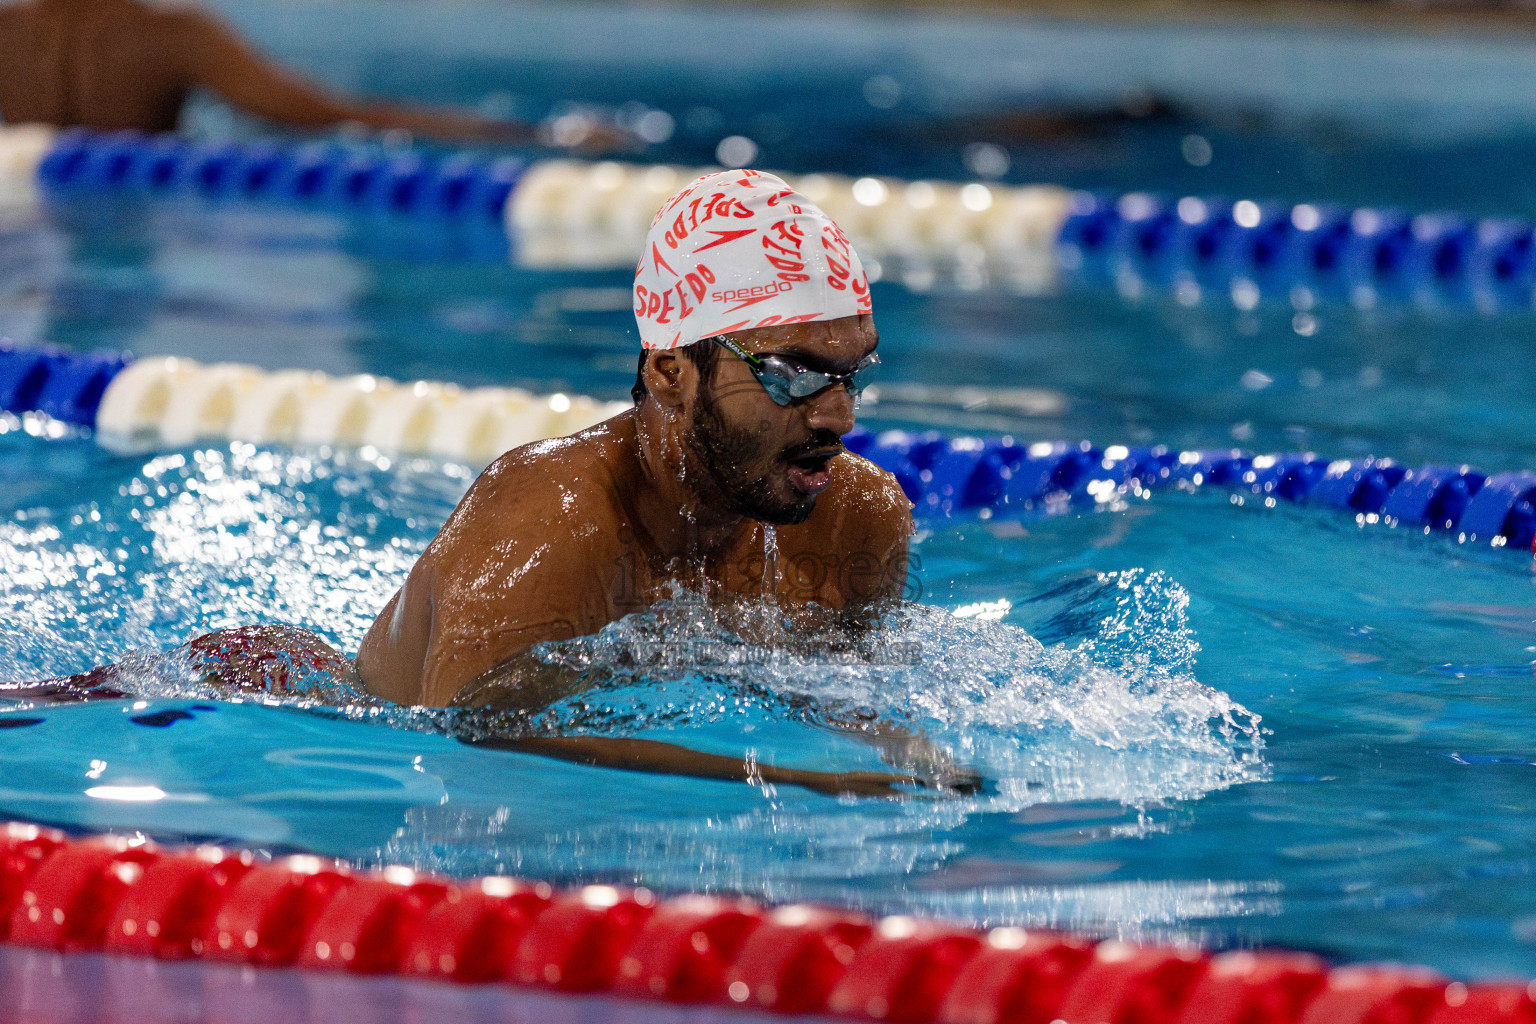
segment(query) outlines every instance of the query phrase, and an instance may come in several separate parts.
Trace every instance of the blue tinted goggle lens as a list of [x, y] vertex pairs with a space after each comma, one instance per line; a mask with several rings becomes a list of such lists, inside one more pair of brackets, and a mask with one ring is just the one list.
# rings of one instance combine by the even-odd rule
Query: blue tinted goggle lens
[[753, 357], [724, 337], [718, 339], [722, 345], [746, 361], [755, 377], [776, 404], [786, 406], [796, 400], [812, 396], [829, 387], [844, 383], [855, 398], [875, 379], [880, 362], [878, 355], [871, 353], [849, 374], [830, 374], [805, 369], [782, 357], [770, 355]]

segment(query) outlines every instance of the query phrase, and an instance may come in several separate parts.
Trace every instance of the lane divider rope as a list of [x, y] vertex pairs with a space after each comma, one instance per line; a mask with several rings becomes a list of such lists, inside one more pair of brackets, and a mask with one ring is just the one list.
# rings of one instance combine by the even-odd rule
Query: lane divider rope
[[1024, 444], [1007, 437], [985, 439], [889, 431], [881, 434], [855, 433], [845, 438], [846, 446], [893, 473], [922, 517], [972, 514], [984, 519], [1010, 514], [1080, 509], [1165, 488], [1189, 490], [1215, 486], [1271, 507], [1280, 502], [1316, 505], [1352, 514], [1360, 521], [1452, 534], [1462, 542], [1536, 551], [1536, 473], [1520, 471], [1488, 475], [1467, 465], [1399, 466], [1390, 459], [1328, 460], [1312, 453], [1253, 454], [1239, 449], [1174, 451], [1162, 446], [1096, 448], [1089, 443], [1041, 442]]
[[[938, 263], [962, 289], [1000, 284], [1031, 293], [1051, 288], [1063, 272], [1075, 280], [1111, 284], [1129, 297], [1157, 288], [1191, 304], [1214, 293], [1247, 310], [1266, 298], [1286, 299], [1303, 312], [1325, 297], [1368, 308], [1384, 298], [1469, 306], [1484, 312], [1531, 307], [1536, 300], [1536, 226], [1525, 220], [1188, 196], [1175, 199], [1143, 193], [1096, 195], [1046, 185], [1024, 186], [811, 174], [786, 176], [795, 187], [823, 206], [854, 240], [873, 273], [921, 290], [934, 285]], [[258, 200], [506, 227], [518, 261], [533, 267], [623, 267], [635, 262], [646, 228], [666, 197], [705, 168], [488, 157], [465, 152], [446, 156], [327, 143], [194, 143], [175, 137], [24, 126], [0, 126], [0, 206], [36, 203], [39, 189], [59, 195], [111, 192]]]
[[[132, 360], [120, 354], [80, 354], [59, 350], [0, 346], [0, 410], [17, 415], [40, 412], [68, 424], [90, 427], [109, 448], [178, 447], [202, 441], [367, 446], [392, 454], [431, 455], [483, 466], [508, 449], [582, 429], [631, 408], [631, 404], [560, 394], [540, 396], [512, 388], [467, 388], [427, 381], [401, 383], [367, 374], [338, 378], [312, 371], [267, 371], [241, 364], [210, 364], [170, 356]], [[1536, 472], [1488, 474], [1462, 464], [1405, 468], [1388, 459], [1328, 460], [1311, 453], [1256, 455], [1236, 449], [1178, 452], [1161, 446], [1105, 447], [1059, 441], [1022, 443], [1008, 436], [985, 438], [856, 429], [843, 440], [848, 449], [894, 474], [920, 518], [973, 517], [984, 519], [1079, 510], [1169, 489], [1225, 488], [1243, 501], [1305, 503], [1350, 513], [1362, 521], [1450, 534], [1462, 542], [1536, 551]]]
[[[438, 159], [409, 149], [388, 150], [321, 142], [286, 144], [263, 142], [191, 142], [175, 135], [148, 135], [132, 131], [104, 133], [75, 128], [55, 133], [46, 149], [37, 149], [37, 138], [48, 129], [25, 125], [26, 133], [18, 137], [9, 129], [0, 132], [0, 171], [7, 179], [32, 177], [44, 190], [63, 195], [113, 192], [307, 204], [340, 210], [379, 211], [414, 217], [502, 222], [507, 199], [527, 162], [515, 157], [488, 158], [465, 152]], [[35, 160], [29, 176], [27, 162]]]
[[[106, 443], [124, 446], [180, 446], [206, 440], [370, 446], [389, 453], [434, 455], [484, 466], [509, 448], [581, 430], [631, 407], [631, 403], [603, 403], [584, 396], [536, 395], [517, 389], [494, 387], [470, 388], [425, 381], [401, 383], [367, 374], [336, 378], [313, 370], [269, 372], [241, 364], [203, 364], [187, 359], [160, 357], [127, 363], [104, 390], [93, 426]], [[54, 352], [54, 363], [70, 358]]]
[[[1001, 276], [1021, 290], [1039, 291], [1055, 280], [1054, 244], [1068, 213], [1071, 193], [1056, 186], [1006, 186], [819, 174], [781, 174], [789, 184], [822, 207], [852, 239], [874, 277], [933, 275], [933, 261], [953, 262], [956, 275], [972, 274], [978, 287], [986, 275]], [[679, 188], [708, 169], [549, 160], [532, 164], [510, 196], [507, 223], [521, 263], [543, 267], [618, 267], [632, 265], [643, 248], [646, 230], [660, 205]]]
[[368, 873], [310, 854], [268, 860], [250, 852], [209, 846], [182, 849], [108, 835], [76, 839], [29, 823], [0, 825], [0, 941], [51, 950], [371, 975], [391, 974], [445, 982], [489, 983], [786, 1014], [822, 1014], [907, 1024], [1102, 1024], [1369, 1024], [1533, 1024], [1536, 1020], [1536, 983], [1463, 984], [1422, 969], [1390, 965], [1331, 966], [1311, 954], [1261, 950], [1211, 954], [1193, 947], [1155, 946], [1007, 926], [981, 931], [936, 920], [897, 915], [876, 920], [852, 912], [807, 905], [768, 907], [740, 898], [700, 895], [660, 899], [644, 888], [593, 885], [565, 892], [548, 884], [498, 876], [459, 882], [396, 866]]
[[1064, 269], [1082, 278], [1111, 283], [1129, 298], [1151, 288], [1169, 291], [1188, 305], [1210, 292], [1225, 297], [1240, 309], [1254, 309], [1265, 296], [1287, 300], [1303, 312], [1325, 297], [1367, 310], [1385, 298], [1441, 306], [1465, 305], [1488, 314], [1504, 309], [1530, 309], [1536, 301], [1536, 226], [1526, 220], [1323, 205], [1264, 203], [1195, 197], [1172, 199], [1138, 192], [1116, 197], [1076, 193], [1058, 239], [1057, 255]]

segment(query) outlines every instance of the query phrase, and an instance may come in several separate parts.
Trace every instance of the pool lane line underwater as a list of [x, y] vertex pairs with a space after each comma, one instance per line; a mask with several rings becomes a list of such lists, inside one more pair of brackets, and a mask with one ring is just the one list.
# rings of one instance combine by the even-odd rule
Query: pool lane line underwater
[[[45, 975], [63, 976], [55, 957], [181, 961], [179, 978], [124, 969], [127, 990], [100, 992], [109, 1010], [121, 1000], [143, 1012], [217, 1001], [219, 981], [198, 985], [189, 962], [200, 962], [215, 980], [221, 968], [244, 967], [244, 999], [263, 982], [291, 1002], [296, 993], [321, 1004], [334, 997], [322, 979], [399, 978], [522, 992], [610, 997], [584, 1006], [583, 1019], [632, 1019], [647, 1004], [708, 1008], [699, 1019], [763, 1019], [752, 1011], [925, 1024], [1100, 1024], [1372, 1024], [1529, 1024], [1536, 1019], [1536, 982], [1464, 984], [1422, 969], [1391, 965], [1332, 966], [1312, 954], [1269, 950], [1218, 953], [1007, 927], [985, 931], [902, 915], [876, 920], [843, 910], [803, 905], [768, 907], [730, 896], [692, 895], [661, 899], [646, 889], [595, 884], [564, 892], [544, 883], [501, 877], [456, 881], [397, 866], [367, 872], [309, 854], [270, 859], [235, 849], [170, 847], [108, 835], [75, 838], [34, 824], [0, 825], [0, 967], [27, 971], [31, 952]], [[399, 1002], [379, 1019], [412, 1019], [409, 987]], [[316, 984], [282, 986], [297, 970]]]
[[[1329, 298], [1363, 308], [1393, 300], [1494, 312], [1536, 305], [1536, 225], [1524, 220], [1187, 196], [1175, 200], [1144, 193], [1094, 195], [1049, 185], [1021, 186], [808, 174], [784, 176], [793, 186], [823, 207], [854, 241], [875, 279], [898, 280], [919, 291], [933, 286], [940, 268], [965, 290], [1000, 284], [1028, 294], [1050, 290], [1063, 275], [1134, 297], [1156, 289], [1192, 305], [1211, 295], [1225, 296], [1239, 309], [1253, 309], [1266, 297], [1287, 301], [1302, 312]], [[61, 196], [108, 192], [270, 202], [506, 229], [518, 263], [535, 268], [595, 268], [633, 265], [655, 211], [676, 189], [707, 168], [453, 154], [439, 159], [419, 152], [315, 143], [194, 143], [168, 136], [0, 126], [0, 205], [35, 205], [44, 192]]]
[[[99, 442], [122, 451], [177, 447], [209, 441], [370, 447], [381, 453], [436, 456], [482, 466], [513, 447], [574, 432], [628, 409], [632, 405], [561, 394], [542, 396], [511, 388], [466, 388], [426, 381], [402, 383], [368, 375], [337, 378], [314, 371], [266, 371], [240, 364], [210, 364], [172, 357], [133, 359], [121, 354], [80, 354], [51, 348], [16, 348], [0, 343], [0, 410], [19, 415], [41, 413], [59, 423], [92, 428]], [[1162, 447], [1094, 446], [1087, 442], [1017, 442], [1009, 436], [982, 438], [857, 429], [844, 438], [845, 447], [894, 474], [921, 520], [972, 518], [980, 520], [1079, 511], [1167, 489], [1221, 488], [1245, 502], [1307, 504], [1353, 515], [1358, 521], [1452, 535], [1458, 542], [1536, 552], [1536, 472], [1487, 474], [1465, 465], [1400, 466], [1389, 459], [1328, 460], [1311, 453], [1256, 455], [1236, 449], [1178, 452]]]

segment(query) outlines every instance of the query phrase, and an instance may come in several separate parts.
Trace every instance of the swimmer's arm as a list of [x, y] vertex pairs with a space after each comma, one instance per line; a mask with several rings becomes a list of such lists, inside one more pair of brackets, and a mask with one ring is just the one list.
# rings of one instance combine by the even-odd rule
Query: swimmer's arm
[[[975, 794], [986, 782], [979, 773], [957, 761], [948, 751], [936, 744], [920, 731], [889, 720], [875, 718], [850, 722], [833, 719], [833, 725], [850, 729], [879, 750], [882, 759], [898, 769], [918, 773], [932, 788]], [[876, 602], [862, 605], [852, 601], [848, 607], [856, 618], [863, 613], [867, 619], [874, 603], [913, 597], [914, 569], [910, 552], [910, 538], [916, 530], [910, 512], [911, 506], [892, 477], [887, 512], [876, 521], [882, 532], [871, 538], [871, 544], [884, 544], [881, 583]]]
[[432, 632], [434, 615], [432, 591], [433, 563], [424, 555], [413, 568], [406, 582], [379, 613], [362, 642], [355, 664], [359, 678], [369, 692], [399, 704], [412, 705], [425, 703], [423, 689], [424, 670]]
[[[799, 786], [829, 795], [900, 796], [898, 785], [928, 785], [913, 775], [870, 772], [829, 773], [762, 765], [749, 760], [699, 752], [686, 747], [660, 741], [594, 736], [558, 737], [459, 736], [463, 742], [614, 769], [712, 779]], [[600, 671], [576, 674], [560, 665], [547, 662], [524, 650], [464, 685], [453, 698], [453, 707], [488, 709], [532, 717], [559, 700], [601, 685]]]
[[[822, 772], [782, 768], [698, 751], [659, 741], [604, 737], [529, 737], [460, 735], [461, 741], [602, 767], [703, 778], [801, 786], [824, 794], [897, 795], [895, 787], [913, 784], [936, 790], [965, 793], [975, 792], [983, 781], [918, 732], [871, 716], [828, 717], [830, 726], [851, 731], [880, 750], [882, 758], [895, 767], [899, 774], [871, 772]], [[578, 673], [524, 650], [465, 684], [452, 698], [454, 707], [486, 709], [531, 718], [564, 698], [601, 686], [606, 677], [601, 667]]]
[[900, 771], [911, 773], [924, 780], [924, 784], [932, 789], [967, 794], [978, 792], [985, 783], [984, 777], [974, 770], [960, 763], [948, 752], [919, 731], [897, 723], [874, 717], [842, 717], [828, 716], [827, 721], [830, 727], [850, 732], [879, 751], [881, 759]]
[[[503, 455], [480, 475], [416, 563], [404, 587], [379, 614], [360, 647], [357, 674], [369, 691], [398, 703], [435, 706], [503, 703], [531, 709], [564, 695], [542, 686], [553, 681], [518, 657], [534, 644], [593, 632], [607, 621], [596, 597], [604, 588], [597, 576], [613, 557], [595, 549], [590, 540], [608, 535], [603, 522], [573, 516], [566, 507], [568, 495], [524, 449]], [[468, 701], [454, 695], [479, 689], [475, 684], [495, 683], [494, 694]]]
[[465, 742], [589, 765], [631, 771], [718, 780], [804, 787], [826, 795], [899, 796], [903, 785], [923, 786], [922, 780], [912, 776], [872, 772], [824, 772], [776, 767], [745, 759], [705, 753], [670, 743], [643, 739], [581, 736], [577, 737], [493, 738]]
[[210, 88], [244, 111], [279, 123], [316, 128], [355, 121], [380, 130], [395, 129], [456, 141], [482, 140], [515, 143], [532, 141], [534, 129], [518, 122], [501, 122], [449, 111], [416, 109], [381, 103], [364, 103], [331, 94], [287, 72], [260, 55], [217, 19], [202, 12], [189, 11], [181, 14], [182, 57], [189, 82]]

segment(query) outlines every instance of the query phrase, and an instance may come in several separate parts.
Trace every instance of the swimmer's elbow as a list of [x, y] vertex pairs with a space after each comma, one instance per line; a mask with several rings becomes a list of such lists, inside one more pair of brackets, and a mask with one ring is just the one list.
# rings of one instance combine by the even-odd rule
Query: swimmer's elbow
[[414, 569], [405, 585], [396, 593], [379, 613], [360, 646], [356, 666], [359, 678], [371, 693], [401, 704], [421, 704], [425, 685], [426, 665], [431, 635], [434, 603], [427, 584]]
[[415, 698], [420, 689], [420, 668], [418, 664], [413, 672], [409, 657], [402, 657], [401, 645], [393, 627], [402, 603], [398, 591], [377, 617], [360, 645], [355, 664], [358, 677], [368, 692], [396, 703], [413, 704], [417, 702]]

